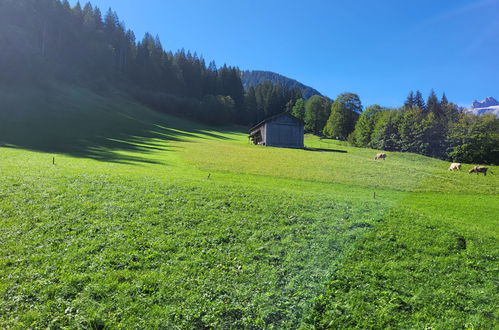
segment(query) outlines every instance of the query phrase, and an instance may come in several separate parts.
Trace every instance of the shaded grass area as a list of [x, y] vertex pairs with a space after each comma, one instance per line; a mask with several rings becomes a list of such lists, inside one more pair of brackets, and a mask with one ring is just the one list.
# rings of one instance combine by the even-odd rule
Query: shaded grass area
[[118, 92], [105, 96], [99, 95], [83, 88], [52, 85], [43, 89], [31, 87], [21, 88], [17, 87], [13, 88], [3, 87], [0, 91], [0, 145], [52, 153], [60, 153], [78, 157], [96, 159], [100, 161], [130, 163], [138, 162], [147, 163], [152, 161], [146, 155], [158, 150], [175, 150], [170, 146], [165, 146], [162, 141], [184, 141], [194, 138], [232, 139], [238, 129], [232, 127], [229, 129], [219, 128], [216, 132], [210, 127], [155, 112], [141, 105]]

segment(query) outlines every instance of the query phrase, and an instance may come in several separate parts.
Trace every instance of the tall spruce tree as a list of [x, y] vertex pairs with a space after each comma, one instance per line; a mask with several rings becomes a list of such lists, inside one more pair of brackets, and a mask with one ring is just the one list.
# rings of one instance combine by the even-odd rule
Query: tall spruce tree
[[405, 101], [404, 105], [408, 107], [412, 107], [416, 105], [415, 96], [413, 91], [411, 91], [407, 97], [406, 101]]
[[441, 101], [441, 105], [447, 105], [449, 103], [445, 93], [445, 91], [442, 95]]
[[414, 105], [418, 107], [423, 110], [427, 109], [426, 108], [426, 105], [423, 98], [422, 93], [418, 90], [417, 89], [414, 99]]
[[437, 119], [439, 119], [442, 115], [441, 106], [437, 96], [433, 88], [430, 92], [426, 105], [426, 107], [429, 112], [434, 114]]

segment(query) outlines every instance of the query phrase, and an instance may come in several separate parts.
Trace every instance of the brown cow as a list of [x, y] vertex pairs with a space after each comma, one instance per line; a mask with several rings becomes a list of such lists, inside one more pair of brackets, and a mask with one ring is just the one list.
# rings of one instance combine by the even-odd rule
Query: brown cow
[[457, 170], [460, 171], [461, 169], [461, 163], [452, 163], [449, 168], [448, 170], [451, 171]]
[[468, 171], [469, 174], [473, 173], [477, 173], [477, 176], [479, 173], [483, 173], [485, 177], [486, 176], [488, 168], [483, 166], [476, 166], [474, 167]]
[[386, 153], [379, 153], [375, 156], [374, 160], [384, 159], [383, 160], [386, 158], [386, 155], [387, 157]]

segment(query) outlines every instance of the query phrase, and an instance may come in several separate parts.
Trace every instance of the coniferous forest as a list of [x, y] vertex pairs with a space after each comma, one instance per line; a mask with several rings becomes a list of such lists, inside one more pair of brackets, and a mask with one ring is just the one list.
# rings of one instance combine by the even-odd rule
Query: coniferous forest
[[318, 94], [304, 100], [301, 90], [266, 81], [244, 90], [240, 71], [237, 67], [225, 65], [219, 67], [213, 62], [206, 63], [202, 56], [183, 49], [175, 52], [164, 49], [158, 36], [147, 33], [139, 41], [111, 9], [104, 13], [89, 3], [82, 6], [79, 2], [72, 8], [67, 0], [0, 0], [0, 84], [44, 84], [51, 82], [78, 84], [101, 92], [111, 88], [124, 91], [139, 101], [159, 111], [193, 119], [214, 125], [236, 124], [249, 126], [267, 117], [287, 110], [305, 122], [306, 132], [349, 141], [353, 145], [393, 151], [406, 151], [455, 161], [499, 164], [499, 119], [491, 115], [477, 116], [469, 114], [446, 98], [445, 94], [440, 98], [432, 91], [425, 102], [421, 92], [411, 93], [400, 109], [388, 109], [375, 105], [364, 109], [357, 94], [343, 93], [333, 101]]
[[247, 90], [249, 87], [258, 85], [266, 81], [270, 81], [274, 84], [279, 84], [284, 85], [291, 89], [297, 88], [301, 90], [303, 97], [307, 99], [315, 95], [321, 95], [321, 93], [315, 89], [309, 86], [307, 86], [295, 80], [281, 75], [273, 72], [265, 71], [254, 70], [252, 71], [243, 71], [241, 74], [243, 85]]
[[[183, 50], [174, 53], [164, 49], [159, 38], [147, 33], [141, 40], [137, 40], [133, 32], [125, 27], [116, 13], [110, 9], [105, 13], [88, 3], [83, 6], [78, 3], [72, 8], [67, 0], [0, 0], [0, 44], [2, 51], [0, 55], [0, 83], [6, 84], [57, 81], [82, 84], [98, 91], [110, 86], [124, 90], [140, 101], [159, 110], [219, 125], [231, 123], [249, 125], [268, 116], [283, 111], [285, 105], [302, 96], [298, 90], [291, 90], [284, 86], [256, 86], [252, 92], [245, 96], [240, 71], [235, 67], [224, 65], [218, 68], [214, 62], [207, 63], [198, 54]], [[255, 108], [247, 108], [249, 103]]]

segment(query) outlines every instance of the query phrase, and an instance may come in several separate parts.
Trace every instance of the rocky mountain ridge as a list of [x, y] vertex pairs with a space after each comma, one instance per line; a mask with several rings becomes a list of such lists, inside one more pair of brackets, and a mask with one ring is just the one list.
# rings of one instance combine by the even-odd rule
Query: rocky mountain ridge
[[468, 110], [476, 115], [481, 115], [491, 113], [499, 117], [499, 101], [492, 97], [488, 97], [484, 100], [480, 101], [475, 100], [472, 104], [472, 107]]
[[488, 97], [484, 100], [480, 101], [475, 100], [472, 105], [472, 108], [475, 109], [482, 108], [486, 108], [490, 107], [499, 106], [499, 101], [492, 97]]

